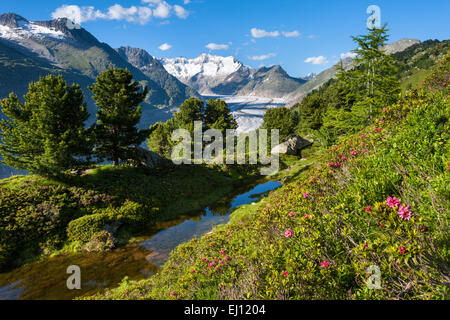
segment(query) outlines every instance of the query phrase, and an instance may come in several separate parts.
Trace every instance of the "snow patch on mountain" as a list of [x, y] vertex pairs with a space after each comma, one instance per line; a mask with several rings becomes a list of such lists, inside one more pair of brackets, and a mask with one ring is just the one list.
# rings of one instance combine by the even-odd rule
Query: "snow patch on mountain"
[[0, 37], [9, 40], [15, 40], [27, 38], [38, 37], [42, 38], [46, 37], [50, 37], [55, 39], [62, 40], [66, 38], [66, 36], [63, 32], [50, 28], [36, 24], [35, 23], [23, 20], [17, 21], [18, 27], [14, 28], [4, 25], [0, 25]]
[[235, 72], [243, 66], [242, 64], [233, 57], [223, 57], [207, 54], [203, 54], [194, 59], [189, 59], [181, 57], [171, 59], [165, 58], [161, 60], [166, 70], [171, 74], [178, 78], [184, 78], [186, 79], [191, 78], [199, 74], [210, 77], [216, 77], [220, 76], [225, 77]]

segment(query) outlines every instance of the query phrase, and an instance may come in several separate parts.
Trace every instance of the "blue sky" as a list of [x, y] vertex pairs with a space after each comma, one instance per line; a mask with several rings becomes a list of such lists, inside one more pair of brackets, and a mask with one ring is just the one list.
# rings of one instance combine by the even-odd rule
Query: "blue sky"
[[142, 48], [158, 58], [183, 56], [193, 58], [204, 52], [225, 56], [234, 55], [245, 64], [255, 67], [279, 64], [292, 76], [302, 76], [312, 72], [319, 72], [335, 63], [341, 55], [355, 48], [350, 36], [366, 33], [367, 8], [370, 4], [381, 7], [381, 22], [388, 23], [392, 42], [405, 37], [421, 39], [449, 39], [450, 1], [446, 0], [419, 1], [379, 0], [197, 0], [53, 0], [44, 1], [22, 0], [18, 1], [0, 1], [0, 13], [15, 12], [30, 20], [47, 20], [57, 16], [67, 15], [76, 20], [101, 41], [115, 47], [126, 45]]

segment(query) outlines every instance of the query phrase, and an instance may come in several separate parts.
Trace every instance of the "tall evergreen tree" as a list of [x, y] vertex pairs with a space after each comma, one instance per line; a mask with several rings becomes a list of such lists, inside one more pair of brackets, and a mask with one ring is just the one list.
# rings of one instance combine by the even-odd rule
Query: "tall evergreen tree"
[[387, 31], [386, 25], [381, 28], [377, 28], [370, 30], [369, 34], [352, 37], [353, 41], [357, 44], [357, 49], [352, 51], [357, 54], [355, 61], [355, 68], [349, 72], [351, 86], [349, 89], [349, 96], [357, 92], [356, 100], [362, 107], [367, 109], [368, 116], [368, 120], [371, 121], [374, 115], [384, 107], [395, 102], [400, 92], [400, 84], [397, 78], [397, 71], [394, 65], [393, 58], [385, 53], [384, 48], [389, 38]]
[[279, 131], [280, 138], [284, 138], [289, 136], [295, 133], [298, 123], [298, 118], [296, 113], [292, 110], [285, 107], [274, 108], [268, 109], [264, 116], [264, 120], [263, 124], [261, 128], [269, 130], [278, 129]]
[[226, 131], [226, 129], [237, 129], [238, 125], [234, 117], [231, 113], [229, 108], [225, 101], [218, 99], [216, 100], [210, 99], [207, 104], [204, 115], [204, 121], [206, 124], [207, 128], [212, 129], [216, 129], [221, 130], [224, 134]]
[[133, 151], [133, 146], [136, 147], [142, 143], [148, 136], [148, 130], [138, 130], [137, 125], [141, 118], [142, 113], [141, 109], [138, 105], [145, 101], [148, 91], [146, 87], [142, 90], [140, 84], [134, 81], [131, 72], [125, 69], [112, 69], [112, 68], [98, 75], [97, 80], [90, 89], [94, 95], [93, 97], [98, 108], [97, 118], [97, 122], [94, 128], [96, 139], [95, 153], [99, 159], [105, 159], [113, 162], [114, 166], [118, 166], [121, 160], [136, 159], [136, 155]]
[[52, 74], [29, 85], [28, 93], [24, 96], [25, 102], [20, 102], [17, 96], [11, 92], [10, 97], [1, 101], [3, 113], [8, 117], [0, 122], [0, 136], [1, 140], [0, 151], [3, 157], [3, 163], [12, 167], [46, 175], [57, 174], [67, 169], [85, 165], [89, 159], [91, 151], [91, 144], [88, 130], [84, 130], [84, 123], [89, 116], [83, 94], [79, 86], [74, 84], [70, 88], [61, 75], [57, 77]]
[[156, 152], [161, 155], [170, 158], [172, 150], [173, 144], [174, 144], [171, 139], [172, 132], [175, 130], [175, 123], [173, 117], [167, 121], [163, 123], [164, 122], [159, 122], [151, 126], [149, 130], [150, 134], [147, 144], [149, 150]]
[[194, 129], [194, 121], [203, 121], [204, 105], [204, 101], [194, 98], [188, 98], [180, 107], [180, 109], [174, 116], [176, 128], [185, 129], [193, 133]]

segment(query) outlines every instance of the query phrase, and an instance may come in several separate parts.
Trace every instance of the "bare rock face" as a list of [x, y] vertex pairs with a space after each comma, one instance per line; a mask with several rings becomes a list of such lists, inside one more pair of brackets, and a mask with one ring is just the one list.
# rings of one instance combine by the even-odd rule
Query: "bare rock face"
[[310, 147], [313, 143], [299, 136], [296, 135], [291, 137], [284, 142], [274, 147], [271, 152], [273, 154], [281, 154], [292, 155], [301, 156], [301, 151], [305, 149]]

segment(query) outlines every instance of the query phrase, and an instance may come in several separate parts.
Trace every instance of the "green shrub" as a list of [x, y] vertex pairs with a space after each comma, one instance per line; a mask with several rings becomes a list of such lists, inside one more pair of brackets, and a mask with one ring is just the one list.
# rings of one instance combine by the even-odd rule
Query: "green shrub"
[[109, 223], [111, 223], [111, 218], [109, 214], [105, 213], [97, 213], [95, 214], [87, 215], [77, 219], [70, 222], [67, 228], [67, 233], [69, 241], [79, 241], [86, 242], [90, 241], [93, 236], [97, 233], [101, 231]]

